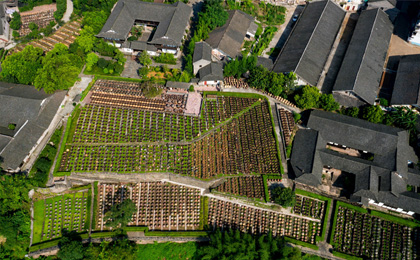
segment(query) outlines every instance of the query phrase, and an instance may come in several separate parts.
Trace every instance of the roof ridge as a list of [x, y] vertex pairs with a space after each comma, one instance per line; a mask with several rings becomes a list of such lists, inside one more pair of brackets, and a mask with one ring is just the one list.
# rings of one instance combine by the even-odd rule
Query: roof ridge
[[[222, 26], [219, 28], [223, 28], [225, 25], [225, 27], [223, 34], [223, 35], [218, 42], [216, 46], [220, 46], [219, 45], [225, 37], [226, 35], [227, 30], [233, 19], [234, 15], [235, 15], [237, 10], [231, 10], [233, 14], [232, 13], [232, 17], [228, 18], [228, 21]], [[229, 11], [228, 12], [229, 14]], [[229, 15], [230, 17], [230, 14]]]
[[[354, 80], [352, 89], [354, 90], [355, 85], [356, 87], [356, 83], [358, 80], [358, 76], [361, 70], [361, 65], [362, 65], [364, 60], [366, 56], [366, 52], [368, 47], [371, 40], [371, 37], [376, 24], [377, 19], [378, 15], [380, 9], [378, 7], [376, 10], [375, 18], [373, 22], [373, 25], [371, 29], [369, 34], [369, 38], [364, 49], [364, 52], [361, 60], [358, 66], [358, 71], [357, 71], [355, 80]], [[369, 103], [364, 97], [361, 97], [358, 93], [358, 96], [366, 102]], [[365, 11], [367, 11], [366, 9]]]
[[329, 0], [327, 0], [322, 12], [320, 16], [320, 19], [318, 20], [316, 25], [313, 31], [312, 32], [310, 37], [304, 49], [296, 66], [295, 71], [297, 70], [302, 60], [311, 41], [315, 32], [316, 31], [325, 11], [326, 10], [328, 5], [331, 1]]

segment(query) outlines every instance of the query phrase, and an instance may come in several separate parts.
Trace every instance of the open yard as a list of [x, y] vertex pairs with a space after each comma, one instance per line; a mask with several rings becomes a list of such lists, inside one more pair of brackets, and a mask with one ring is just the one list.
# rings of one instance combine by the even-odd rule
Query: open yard
[[33, 244], [61, 237], [63, 230], [80, 232], [87, 231], [89, 227], [90, 205], [90, 190], [70, 193], [44, 199], [39, 199], [34, 202], [34, 219]]

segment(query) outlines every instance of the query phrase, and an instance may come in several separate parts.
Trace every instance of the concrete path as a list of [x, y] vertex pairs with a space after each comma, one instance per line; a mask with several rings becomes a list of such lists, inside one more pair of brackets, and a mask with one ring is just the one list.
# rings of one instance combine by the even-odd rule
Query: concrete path
[[66, 3], [67, 6], [66, 11], [63, 16], [63, 21], [66, 22], [70, 21], [70, 17], [73, 12], [73, 2], [71, 0], [67, 0]]

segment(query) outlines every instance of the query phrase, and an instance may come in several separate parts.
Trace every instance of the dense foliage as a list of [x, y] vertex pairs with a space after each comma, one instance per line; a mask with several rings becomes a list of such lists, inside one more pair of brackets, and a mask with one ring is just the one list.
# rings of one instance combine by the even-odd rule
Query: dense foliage
[[105, 13], [110, 14], [112, 8], [117, 1], [118, 0], [75, 0], [73, 1], [74, 9], [74, 14], [80, 15], [85, 12], [88, 11], [99, 11], [103, 10]]
[[4, 242], [0, 244], [0, 259], [10, 259], [23, 258], [27, 251], [29, 245], [30, 231], [30, 216], [29, 212], [31, 203], [28, 194], [32, 186], [33, 181], [23, 175], [17, 174], [13, 176], [0, 175], [0, 236]]
[[61, 138], [62, 128], [55, 130], [48, 143], [42, 151], [35, 162], [31, 170], [31, 174], [40, 187], [44, 187], [48, 180], [49, 172], [54, 160], [57, 153], [59, 143]]
[[156, 62], [161, 63], [172, 64], [176, 64], [177, 60], [174, 56], [173, 54], [169, 53], [162, 53], [162, 54], [153, 58]]
[[316, 257], [312, 258], [302, 257], [300, 250], [298, 248], [286, 246], [285, 241], [281, 238], [273, 238], [271, 234], [258, 236], [254, 236], [247, 233], [242, 233], [237, 230], [231, 230], [223, 232], [216, 230], [217, 231], [210, 235], [210, 241], [209, 245], [199, 248], [197, 259], [204, 259], [208, 260], [215, 259], [236, 259], [259, 260], [280, 259], [285, 260], [290, 259], [321, 259]]
[[226, 3], [229, 9], [237, 9], [249, 14], [257, 19], [257, 20], [262, 22], [267, 25], [279, 25], [285, 23], [285, 19], [286, 7], [280, 6], [272, 5], [263, 1], [255, 2], [257, 1], [247, 0], [238, 1], [232, 0], [227, 0]]
[[254, 56], [249, 56], [247, 57], [233, 60], [227, 64], [224, 68], [224, 76], [228, 77], [232, 76], [236, 78], [240, 78], [244, 74], [249, 71], [248, 77], [246, 81], [252, 87], [259, 90], [266, 91], [276, 96], [287, 95], [293, 90], [296, 77], [294, 73], [285, 74], [277, 73], [271, 71], [261, 66], [256, 66], [257, 58]]
[[2, 64], [2, 70], [0, 74], [2, 80], [13, 83], [29, 84], [33, 84], [36, 76], [38, 69], [42, 68], [42, 58], [43, 53], [42, 49], [33, 47], [34, 46], [30, 45], [25, 47], [23, 51], [15, 53], [6, 57]]
[[227, 12], [221, 4], [223, 2], [220, 0], [207, 0], [209, 1], [204, 1], [202, 10], [199, 14], [199, 18], [195, 25], [195, 30], [194, 35], [189, 42], [185, 51], [185, 70], [192, 75], [193, 73], [193, 68], [192, 59], [196, 42], [199, 42], [208, 38], [209, 33], [217, 27], [223, 26], [226, 22], [229, 16]]
[[65, 0], [56, 0], [56, 5], [57, 9], [54, 13], [54, 17], [57, 22], [61, 20], [62, 19], [67, 7], [67, 1]]
[[277, 27], [269, 27], [265, 28], [264, 32], [261, 36], [261, 38], [253, 50], [253, 54], [260, 56], [265, 49], [267, 48], [274, 36], [275, 32], [277, 32]]
[[271, 189], [271, 199], [276, 203], [285, 207], [290, 207], [294, 206], [295, 202], [295, 194], [293, 190], [289, 188], [284, 188], [280, 186], [277, 186]]
[[12, 16], [12, 18], [10, 22], [10, 28], [14, 30], [19, 30], [22, 24], [21, 17], [20, 13], [18, 12], [14, 12]]
[[317, 88], [313, 86], [309, 86], [307, 85], [300, 89], [294, 97], [295, 102], [298, 107], [302, 109], [321, 108], [327, 111], [331, 111], [339, 109], [340, 105], [336, 102], [331, 94], [321, 94]]
[[159, 243], [155, 242], [154, 244], [150, 244], [140, 245], [137, 246], [137, 259], [148, 260], [162, 260], [169, 259], [174, 260], [183, 259], [187, 260], [188, 259], [195, 259], [194, 257], [196, 254], [199, 244], [194, 242], [178, 243], [169, 242], [163, 243]]
[[115, 228], [118, 227], [125, 227], [130, 222], [133, 215], [136, 211], [136, 205], [130, 199], [126, 199], [121, 203], [114, 204], [111, 208], [106, 214], [105, 217], [105, 221], [107, 226]]

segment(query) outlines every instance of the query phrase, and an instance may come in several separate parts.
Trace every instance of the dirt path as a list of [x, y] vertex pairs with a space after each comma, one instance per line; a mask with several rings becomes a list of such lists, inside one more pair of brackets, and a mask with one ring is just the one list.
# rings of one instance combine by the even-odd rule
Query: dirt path
[[63, 16], [63, 21], [66, 22], [70, 21], [70, 17], [73, 12], [73, 2], [70, 0], [66, 0], [66, 11]]

